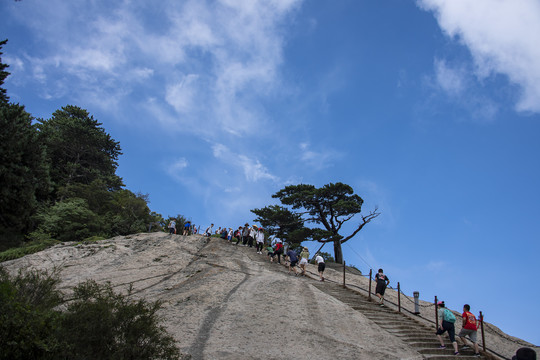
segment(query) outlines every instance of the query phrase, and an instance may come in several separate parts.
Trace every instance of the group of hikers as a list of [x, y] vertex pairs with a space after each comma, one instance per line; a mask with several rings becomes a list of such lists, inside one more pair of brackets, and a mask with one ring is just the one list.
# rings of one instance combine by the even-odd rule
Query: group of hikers
[[[198, 233], [198, 229], [196, 225], [192, 225], [190, 221], [188, 221], [184, 223], [182, 236], [186, 236]], [[176, 219], [171, 219], [168, 225], [169, 234], [177, 234], [177, 228]]]
[[[220, 227], [214, 232], [231, 244], [250, 247], [255, 247], [256, 253], [262, 255], [264, 250], [268, 259], [272, 263], [275, 261], [281, 265], [281, 257], [284, 256], [284, 260], [288, 263], [288, 273], [297, 276], [306, 276], [306, 266], [310, 259], [310, 254], [307, 247], [302, 247], [297, 249], [289, 248], [286, 249], [283, 243], [280, 239], [266, 239], [264, 229], [255, 225], [250, 226], [247, 222], [244, 226], [240, 226], [235, 231], [232, 228]], [[318, 252], [313, 260], [317, 263], [320, 281], [324, 281], [325, 260]], [[204, 232], [205, 237], [213, 235], [213, 223]], [[296, 270], [298, 265], [300, 271]]]
[[[279, 239], [265, 239], [264, 228], [246, 223], [243, 227], [239, 226], [235, 231], [231, 228], [221, 227], [214, 231], [212, 223], [202, 235], [207, 236], [218, 234], [221, 238], [226, 240], [231, 244], [250, 247], [255, 247], [256, 253], [262, 255], [264, 250], [269, 261], [281, 264], [281, 256], [288, 264], [288, 273], [297, 276], [305, 276], [310, 254], [307, 247], [300, 247], [299, 249], [285, 248], [283, 242]], [[438, 321], [436, 335], [440, 343], [441, 350], [446, 348], [442, 335], [447, 332], [453, 347], [454, 355], [459, 355], [458, 345], [456, 341], [455, 326], [456, 318], [452, 311], [446, 308], [444, 301], [438, 301], [437, 306]], [[466, 303], [463, 307], [462, 320], [462, 328], [457, 335], [463, 343], [462, 349], [474, 348], [474, 356], [480, 356], [477, 340], [477, 332], [479, 323], [474, 314], [470, 313], [470, 305]], [[388, 276], [384, 274], [383, 269], [379, 269], [375, 276], [376, 286], [376, 295], [379, 299], [379, 304], [384, 307], [384, 297], [385, 291], [390, 282]], [[536, 360], [536, 352], [529, 348], [520, 348], [512, 360]], [[320, 281], [324, 281], [325, 262], [321, 254], [317, 253], [314, 260], [318, 267]], [[187, 222], [184, 227], [184, 235], [197, 232], [197, 228]], [[466, 339], [467, 335], [471, 342], [470, 346]], [[174, 233], [177, 232], [173, 223]], [[296, 271], [299, 265], [300, 272]]]
[[[450, 310], [445, 307], [444, 301], [440, 301], [437, 303], [438, 311], [438, 319], [436, 335], [440, 343], [440, 349], [446, 349], [442, 335], [447, 331], [454, 350], [454, 355], [459, 355], [458, 345], [455, 339], [455, 327], [456, 317]], [[470, 348], [466, 341], [466, 336], [469, 336], [470, 339], [475, 352], [474, 356], [480, 356], [477, 340], [478, 323], [475, 315], [470, 312], [470, 305], [466, 304], [463, 306], [462, 321], [462, 328], [458, 336], [462, 341], [464, 345], [462, 349]], [[384, 307], [384, 296], [385, 290], [391, 280], [384, 274], [383, 269], [379, 269], [375, 276], [376, 286], [376, 295], [379, 299], [379, 303]]]
[[[453, 347], [454, 355], [459, 355], [458, 345], [455, 338], [455, 327], [456, 317], [450, 309], [446, 308], [444, 301], [438, 301], [437, 306], [437, 312], [438, 318], [436, 335], [440, 343], [440, 349], [446, 349], [442, 335], [447, 332]], [[477, 341], [477, 334], [480, 324], [474, 314], [470, 312], [471, 308], [469, 304], [463, 304], [463, 313], [461, 314], [462, 324], [461, 330], [457, 335], [463, 343], [462, 349], [468, 349], [471, 347], [466, 340], [466, 336], [468, 336], [474, 351], [474, 356], [480, 357], [479, 348]], [[526, 347], [517, 350], [515, 356], [512, 357], [512, 360], [537, 360], [536, 352], [533, 349]]]
[[[456, 318], [452, 311], [446, 308], [444, 301], [439, 301], [437, 304], [438, 321], [437, 326], [438, 328], [436, 334], [439, 340], [441, 350], [446, 348], [442, 336], [446, 331], [448, 334], [454, 350], [454, 355], [459, 355], [458, 345], [455, 338], [455, 326]], [[474, 356], [480, 356], [479, 349], [477, 342], [477, 332], [479, 324], [474, 314], [470, 313], [470, 304], [465, 304], [463, 307], [462, 320], [462, 328], [458, 335], [464, 345], [462, 349], [470, 348], [466, 340], [467, 335], [470, 339], [475, 352]]]

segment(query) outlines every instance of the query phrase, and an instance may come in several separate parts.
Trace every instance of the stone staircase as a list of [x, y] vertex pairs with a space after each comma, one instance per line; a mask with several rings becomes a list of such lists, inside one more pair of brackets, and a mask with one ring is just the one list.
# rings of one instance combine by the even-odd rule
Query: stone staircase
[[[490, 359], [484, 355], [479, 357], [474, 356], [474, 350], [470, 348], [465, 350], [459, 349], [460, 355], [454, 357], [454, 351], [451, 343], [449, 342], [448, 335], [442, 335], [445, 341], [446, 349], [439, 349], [440, 344], [436, 336], [434, 327], [428, 327], [413, 318], [392, 309], [386, 306], [382, 306], [376, 301], [370, 301], [367, 296], [350, 289], [331, 281], [319, 282], [318, 278], [312, 277], [312, 273], [300, 278], [310, 282], [314, 286], [327, 294], [348, 305], [353, 309], [360, 312], [383, 329], [393, 335], [399, 338], [405, 343], [414, 349], [426, 359], [433, 360], [438, 360], [459, 359], [463, 360]], [[253, 249], [244, 248], [243, 250], [249, 258], [253, 261], [266, 263], [273, 271], [284, 273], [288, 271], [286, 266], [280, 266], [276, 263], [270, 264], [266, 256], [256, 254]], [[286, 263], [282, 258], [282, 264]]]
[[485, 356], [475, 357], [473, 349], [460, 350], [460, 355], [456, 357], [453, 353], [453, 348], [446, 335], [445, 341], [447, 349], [439, 349], [439, 343], [435, 335], [435, 330], [402, 313], [393, 310], [386, 306], [380, 306], [377, 301], [369, 301], [368, 297], [364, 295], [343, 287], [335, 283], [318, 281], [313, 283], [315, 287], [331, 296], [348, 305], [353, 309], [360, 312], [369, 319], [391, 334], [397, 337], [423, 355], [424, 359], [437, 360], [445, 360], [458, 358], [463, 360], [484, 359], [488, 359]]

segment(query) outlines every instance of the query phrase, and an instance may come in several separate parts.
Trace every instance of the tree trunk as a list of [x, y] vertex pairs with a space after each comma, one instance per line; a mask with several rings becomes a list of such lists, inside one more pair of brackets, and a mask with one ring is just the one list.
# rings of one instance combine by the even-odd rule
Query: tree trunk
[[342, 251], [341, 242], [340, 240], [334, 240], [334, 254], [335, 262], [341, 264], [343, 263], [343, 255]]

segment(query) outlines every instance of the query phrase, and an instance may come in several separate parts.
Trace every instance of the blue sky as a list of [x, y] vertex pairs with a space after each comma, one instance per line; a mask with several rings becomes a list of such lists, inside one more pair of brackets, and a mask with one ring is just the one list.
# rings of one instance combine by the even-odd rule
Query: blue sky
[[5, 84], [12, 101], [22, 103], [34, 117], [49, 118], [54, 111], [70, 103], [88, 110], [123, 147], [118, 172], [130, 190], [149, 194], [151, 209], [165, 215], [183, 214], [198, 224], [236, 227], [255, 218], [249, 210], [274, 203], [271, 195], [288, 184], [306, 183], [320, 186], [332, 182], [347, 182], [364, 200], [364, 213], [378, 206], [382, 214], [343, 247], [345, 260], [363, 270], [382, 267], [408, 293], [419, 290], [423, 299], [443, 298], [454, 310], [466, 303], [508, 333], [540, 345], [538, 312], [530, 310], [540, 295], [538, 278], [540, 178], [540, 0], [526, 0], [310, 1], [293, 0], [209, 1], [113, 1], [0, 1], [0, 37], [9, 39], [2, 52], [11, 73]]

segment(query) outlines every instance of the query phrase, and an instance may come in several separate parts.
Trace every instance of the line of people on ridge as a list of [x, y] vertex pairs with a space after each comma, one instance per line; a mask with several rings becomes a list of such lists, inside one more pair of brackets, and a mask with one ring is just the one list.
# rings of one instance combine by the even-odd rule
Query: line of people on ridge
[[[219, 234], [222, 239], [226, 239], [231, 244], [251, 247], [255, 246], [257, 254], [263, 254], [263, 246], [267, 243], [265, 250], [269, 261], [273, 263], [277, 259], [277, 263], [281, 264], [281, 255], [288, 263], [288, 274], [293, 273], [297, 276], [306, 274], [306, 266], [309, 261], [310, 252], [305, 246], [298, 252], [290, 248], [286, 252], [282, 241], [278, 239], [265, 241], [264, 229], [255, 225], [251, 226], [246, 223], [244, 227], [240, 226], [236, 231], [231, 228], [220, 228], [215, 230], [215, 234]], [[456, 317], [445, 305], [444, 301], [438, 301], [437, 306], [438, 322], [436, 335], [440, 343], [441, 350], [446, 348], [442, 335], [447, 331], [456, 356], [460, 354], [456, 340], [455, 327]], [[474, 356], [480, 356], [477, 340], [477, 334], [479, 323], [475, 315], [470, 312], [470, 305], [466, 303], [463, 307], [462, 320], [462, 327], [458, 335], [463, 343], [462, 349], [474, 348]], [[384, 274], [383, 269], [379, 269], [375, 276], [376, 286], [376, 295], [379, 299], [379, 304], [384, 307], [384, 297], [385, 291], [390, 282], [388, 276]], [[520, 348], [511, 360], [536, 360], [536, 352], [529, 348]], [[320, 281], [324, 281], [325, 262], [320, 253], [316, 253], [315, 261], [318, 265]], [[212, 236], [213, 223], [204, 232], [204, 236]], [[468, 336], [471, 342], [471, 347], [465, 337]], [[300, 273], [296, 271], [297, 264], [300, 268]], [[234, 244], [233, 238], [237, 238]]]
[[[281, 264], [281, 255], [288, 263], [288, 273], [305, 276], [310, 254], [308, 248], [303, 246], [299, 252], [289, 248], [286, 253], [282, 241], [278, 239], [265, 241], [264, 229], [255, 225], [251, 226], [246, 223], [244, 227], [240, 226], [236, 231], [231, 228], [220, 228], [214, 232], [231, 244], [252, 247], [256, 242], [256, 253], [263, 254], [263, 245], [267, 242], [266, 254], [271, 264], [277, 259], [277, 263]], [[462, 350], [474, 348], [474, 356], [480, 356], [477, 340], [477, 332], [480, 324], [475, 315], [470, 312], [470, 305], [466, 303], [463, 307], [462, 320], [462, 327], [458, 335], [463, 343]], [[458, 345], [455, 338], [455, 327], [456, 317], [445, 305], [444, 301], [438, 301], [437, 306], [438, 322], [436, 335], [440, 343], [441, 350], [446, 348], [442, 335], [447, 331], [454, 350], [454, 355], [459, 355]], [[389, 278], [381, 268], [375, 276], [376, 288], [375, 292], [381, 306], [384, 306], [384, 297], [385, 291], [390, 282]], [[520, 348], [511, 360], [536, 360], [536, 352], [529, 348]], [[318, 270], [320, 281], [324, 281], [325, 262], [321, 254], [317, 253], [314, 260], [318, 265]], [[211, 236], [214, 223], [204, 231], [204, 236]], [[471, 340], [470, 346], [466, 339], [466, 335]], [[297, 264], [300, 268], [300, 273], [296, 271]], [[232, 241], [236, 238], [236, 244]]]
[[[192, 221], [188, 221], [184, 223], [182, 236], [186, 236], [198, 233], [198, 229], [196, 225], [192, 225], [191, 222]], [[168, 226], [169, 234], [175, 234], [177, 233], [176, 224], [176, 220], [172, 219], [169, 223]]]
[[[294, 273], [296, 277], [297, 275], [305, 276], [310, 254], [307, 248], [303, 246], [299, 251], [291, 248], [285, 249], [283, 242], [279, 239], [265, 239], [264, 229], [255, 225], [250, 226], [247, 222], [243, 227], [239, 226], [235, 231], [231, 228], [219, 228], [214, 234], [219, 234], [222, 239], [226, 239], [230, 244], [252, 247], [255, 245], [256, 254], [263, 254], [264, 249], [269, 260], [272, 264], [277, 259], [277, 263], [281, 264], [281, 257], [284, 256], [284, 260], [288, 262], [289, 274]], [[320, 281], [324, 281], [324, 277], [325, 263], [323, 258], [320, 253], [317, 253], [314, 259], [318, 266], [318, 270]], [[204, 236], [211, 236], [213, 232], [213, 223], [204, 232]], [[297, 266], [300, 266], [300, 272], [297, 271]], [[236, 242], [234, 242], [233, 238], [236, 238]]]

